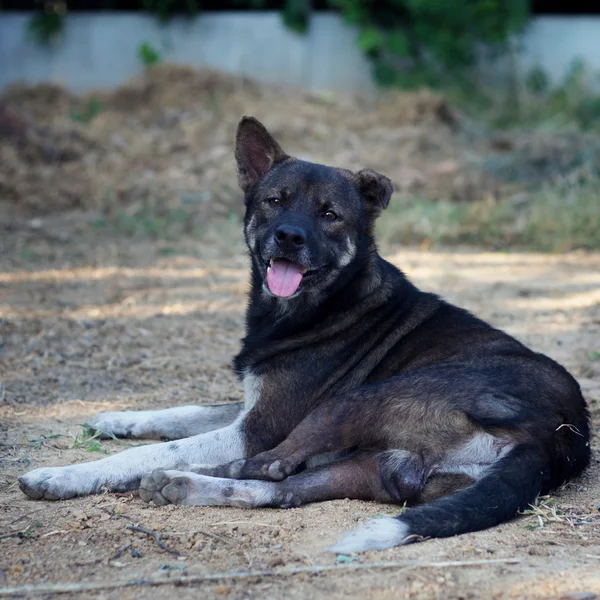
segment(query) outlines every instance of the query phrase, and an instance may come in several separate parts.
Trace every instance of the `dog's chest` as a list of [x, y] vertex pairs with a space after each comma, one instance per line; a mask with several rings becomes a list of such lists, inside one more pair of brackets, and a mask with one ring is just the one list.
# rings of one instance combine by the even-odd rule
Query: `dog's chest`
[[[332, 383], [340, 379], [344, 380], [348, 378], [345, 373], [337, 373], [337, 369], [332, 368], [332, 362], [322, 359], [320, 366], [312, 365], [308, 367], [304, 364], [279, 364], [269, 369], [263, 368], [259, 371], [247, 366], [243, 372], [242, 382], [244, 395], [245, 410], [249, 411], [259, 404], [262, 410], [285, 405], [289, 407], [290, 402], [298, 409], [308, 401], [313, 402], [323, 395], [331, 391]], [[353, 387], [358, 384], [353, 381]]]
[[260, 397], [263, 385], [263, 377], [254, 373], [251, 369], [247, 368], [244, 372], [243, 379], [244, 400], [246, 411], [250, 410], [256, 403]]
[[321, 398], [353, 388], [362, 384], [372, 369], [372, 362], [379, 357], [370, 358], [368, 342], [362, 336], [358, 354], [354, 337], [346, 334], [327, 338], [321, 343], [313, 339], [304, 344], [293, 344], [294, 340], [288, 340], [280, 347], [251, 349], [246, 347], [236, 359], [236, 369], [241, 373], [246, 411], [253, 409], [257, 404], [261, 404], [261, 410], [274, 406], [290, 408], [290, 402], [301, 412], [302, 405], [308, 403], [312, 405]]

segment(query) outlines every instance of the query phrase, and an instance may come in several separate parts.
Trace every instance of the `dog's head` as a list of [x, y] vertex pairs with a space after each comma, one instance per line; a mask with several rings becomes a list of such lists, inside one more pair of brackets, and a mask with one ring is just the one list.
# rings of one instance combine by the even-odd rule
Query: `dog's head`
[[244, 117], [238, 127], [235, 152], [240, 185], [245, 194], [246, 213], [245, 220], [245, 237], [254, 262], [255, 273], [261, 280], [263, 290], [268, 294], [280, 298], [292, 298], [302, 294], [320, 294], [332, 286], [342, 273], [352, 270], [373, 244], [372, 234], [374, 221], [380, 212], [387, 207], [393, 191], [393, 185], [388, 178], [368, 169], [354, 173], [348, 170], [311, 163], [288, 156], [260, 122], [250, 117]]

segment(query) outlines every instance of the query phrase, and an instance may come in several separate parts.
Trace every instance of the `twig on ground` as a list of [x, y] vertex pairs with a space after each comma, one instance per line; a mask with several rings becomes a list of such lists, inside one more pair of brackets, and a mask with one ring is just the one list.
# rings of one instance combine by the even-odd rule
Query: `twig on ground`
[[[43, 510], [47, 510], [47, 507], [43, 507], [29, 512], [25, 514], [19, 516], [9, 523], [8, 522], [8, 526], [10, 526], [17, 522]], [[20, 508], [20, 506], [15, 506], [17, 507], [10, 507], [13, 508]], [[5, 508], [9, 508], [7, 507], [2, 507]]]
[[153, 538], [159, 547], [167, 552], [179, 556], [182, 554], [180, 552], [166, 545], [161, 539], [159, 534], [147, 528], [137, 525], [128, 525], [127, 528], [128, 529], [146, 534]]
[[56, 535], [68, 533], [68, 531], [66, 530], [55, 530], [44, 534], [39, 537], [41, 538], [45, 538]]
[[14, 538], [12, 537], [23, 538], [25, 533], [23, 532], [27, 530], [23, 530], [23, 531], [21, 531], [5, 534], [0, 535], [0, 540], [3, 539]]
[[519, 564], [519, 559], [490, 559], [486, 560], [427, 562], [412, 560], [393, 562], [361, 563], [347, 563], [332, 565], [321, 565], [247, 571], [232, 571], [198, 575], [189, 575], [178, 577], [151, 577], [130, 581], [106, 581], [74, 583], [28, 585], [0, 589], [0, 597], [23, 595], [33, 596], [51, 594], [90, 592], [94, 591], [138, 586], [185, 585], [192, 585], [209, 581], [232, 580], [236, 581], [259, 577], [267, 577], [288, 576], [297, 574], [374, 569], [401, 568], [430, 568], [473, 567], [497, 564]]
[[124, 546], [115, 552], [108, 560], [108, 562], [115, 560], [116, 560], [122, 556], [124, 552], [126, 552], [133, 545], [130, 543]]
[[[109, 510], [108, 507], [96, 505], [99, 509], [113, 517], [118, 518], [122, 518], [126, 520], [129, 520], [132, 524], [136, 524], [136, 520], [132, 517], [128, 515]], [[120, 503], [112, 503], [112, 505], [118, 505], [122, 503]]]
[[285, 527], [281, 525], [277, 524], [271, 524], [246, 520], [236, 520], [232, 521], [222, 521], [210, 524], [212, 527], [220, 525], [237, 525], [241, 524], [246, 525], [252, 525], [266, 527], [284, 529], [290, 529], [289, 527]]
[[[114, 511], [112, 511], [107, 508], [102, 506], [98, 506], [102, 511], [116, 518], [122, 518], [131, 522], [127, 527], [127, 529], [140, 532], [152, 537], [160, 548], [174, 555], [181, 556], [180, 552], [167, 546], [161, 539], [159, 534], [145, 527], [139, 525], [131, 516], [124, 514], [118, 514]], [[113, 560], [116, 558], [114, 557], [108, 560]]]

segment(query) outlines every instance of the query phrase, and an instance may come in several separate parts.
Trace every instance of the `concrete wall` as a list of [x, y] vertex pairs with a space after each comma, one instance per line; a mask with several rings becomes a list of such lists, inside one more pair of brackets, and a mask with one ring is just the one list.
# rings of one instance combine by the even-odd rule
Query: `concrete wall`
[[[346, 26], [336, 14], [319, 13], [313, 16], [308, 34], [300, 37], [284, 27], [278, 13], [210, 13], [193, 20], [175, 19], [164, 28], [153, 17], [143, 14], [77, 13], [69, 15], [64, 36], [50, 48], [40, 46], [27, 38], [28, 13], [0, 13], [0, 89], [14, 82], [58, 82], [76, 91], [116, 86], [140, 72], [142, 67], [137, 55], [138, 47], [146, 41], [159, 51], [163, 59], [193, 66], [214, 68], [231, 73], [247, 75], [268, 82], [293, 85], [309, 91], [332, 91], [340, 93], [372, 89], [370, 64], [355, 46], [356, 31]], [[519, 62], [523, 67], [542, 66], [554, 80], [563, 75], [574, 58], [581, 57], [593, 68], [600, 71], [600, 18], [541, 17], [533, 20], [524, 37], [524, 51]]]
[[27, 39], [26, 29], [29, 16], [25, 14], [0, 14], [0, 88], [16, 81], [34, 82], [47, 81], [61, 82], [76, 91], [117, 85], [140, 72], [141, 64], [137, 56], [138, 47], [146, 41], [159, 51], [165, 60], [200, 67], [209, 67], [235, 74], [242, 74], [270, 82], [294, 85], [310, 91], [332, 90], [344, 92], [372, 86], [369, 63], [355, 47], [355, 31], [345, 26], [336, 14], [318, 14], [312, 20], [309, 32], [303, 37], [283, 27], [279, 13], [248, 13], [210, 13], [192, 20], [175, 19], [166, 27], [161, 26], [154, 17], [141, 14], [74, 14], [69, 16], [63, 39], [50, 49], [39, 46]]
[[557, 81], [567, 73], [572, 62], [577, 59], [583, 59], [588, 66], [595, 72], [600, 74], [600, 16], [576, 17], [542, 17], [534, 19], [529, 26], [523, 38], [523, 51], [520, 57], [520, 67], [525, 72], [536, 66], [542, 67], [550, 76], [553, 81]]

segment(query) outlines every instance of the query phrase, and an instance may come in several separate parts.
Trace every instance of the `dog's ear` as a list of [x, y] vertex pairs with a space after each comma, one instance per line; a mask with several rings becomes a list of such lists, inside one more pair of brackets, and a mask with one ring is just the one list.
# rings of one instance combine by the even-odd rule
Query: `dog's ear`
[[237, 130], [235, 156], [237, 164], [239, 185], [245, 193], [275, 164], [281, 162], [289, 157], [281, 148], [264, 126], [263, 124], [253, 117], [244, 116], [240, 122]]
[[393, 183], [389, 178], [370, 169], [365, 169], [358, 171], [355, 175], [355, 180], [364, 202], [368, 214], [374, 218], [383, 210], [387, 208], [394, 190]]

